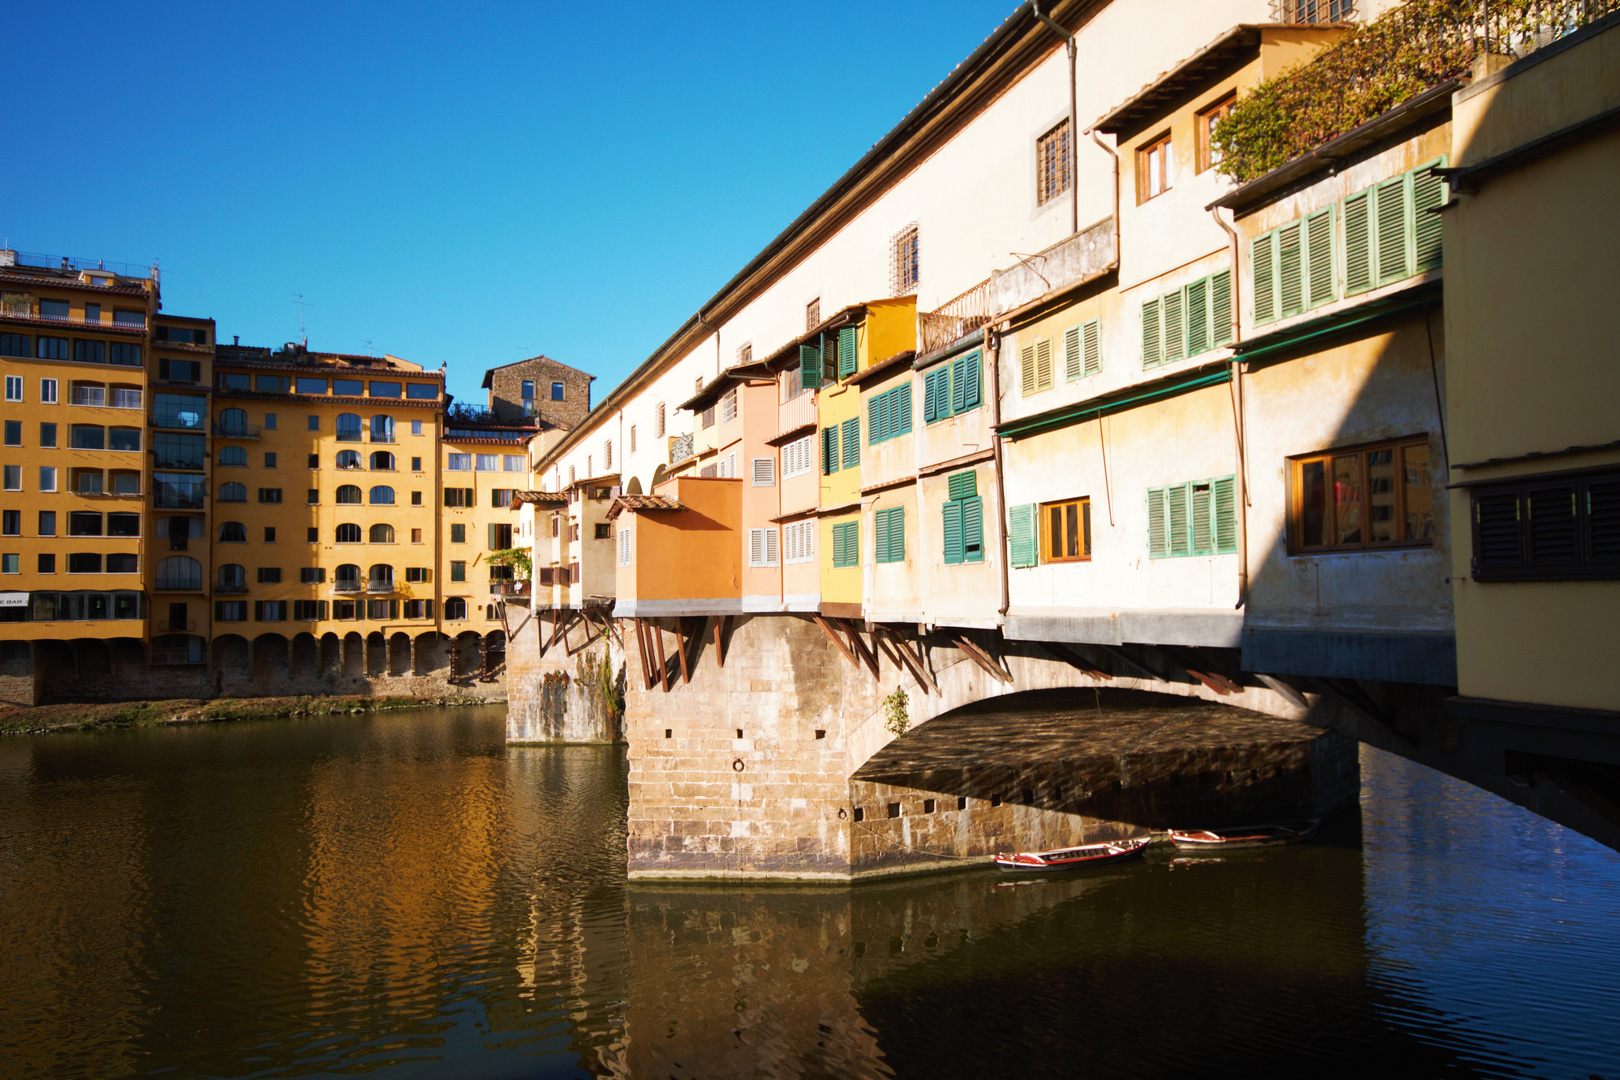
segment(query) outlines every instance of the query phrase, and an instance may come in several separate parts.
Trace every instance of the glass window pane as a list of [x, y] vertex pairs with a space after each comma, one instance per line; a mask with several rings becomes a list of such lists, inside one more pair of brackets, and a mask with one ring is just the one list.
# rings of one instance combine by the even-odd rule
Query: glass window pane
[[1433, 494], [1430, 470], [1430, 448], [1426, 443], [1402, 448], [1405, 524], [1403, 539], [1410, 541], [1431, 541], [1433, 533]]
[[1300, 547], [1319, 547], [1328, 544], [1326, 529], [1326, 501], [1325, 462], [1318, 460], [1303, 463], [1301, 467], [1301, 488], [1302, 516], [1299, 543]]
[[1399, 525], [1396, 519], [1395, 469], [1393, 447], [1367, 452], [1368, 486], [1367, 500], [1371, 543], [1383, 543], [1399, 539]]
[[1078, 505], [1072, 503], [1065, 506], [1065, 557], [1076, 558], [1081, 554], [1079, 544], [1079, 524]]
[[1065, 556], [1062, 544], [1062, 506], [1052, 506], [1049, 511], [1049, 530], [1047, 540], [1047, 553], [1049, 558], [1059, 559]]
[[1360, 454], [1353, 454], [1333, 458], [1334, 508], [1335, 531], [1333, 537], [1333, 543], [1342, 545], [1363, 543], [1360, 479]]

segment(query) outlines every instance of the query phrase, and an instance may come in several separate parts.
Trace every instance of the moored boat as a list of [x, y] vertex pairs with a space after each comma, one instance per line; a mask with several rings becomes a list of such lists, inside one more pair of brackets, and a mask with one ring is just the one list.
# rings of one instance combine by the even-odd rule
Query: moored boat
[[1140, 856], [1150, 841], [1151, 837], [1138, 837], [1122, 841], [1099, 843], [1044, 851], [994, 855], [993, 861], [1001, 871], [1014, 873], [1038, 873], [1077, 869], [1113, 863]]
[[1307, 839], [1316, 832], [1319, 820], [1313, 819], [1309, 821], [1282, 825], [1196, 830], [1169, 830], [1168, 835], [1177, 850], [1187, 852], [1209, 852], [1280, 845], [1294, 843]]

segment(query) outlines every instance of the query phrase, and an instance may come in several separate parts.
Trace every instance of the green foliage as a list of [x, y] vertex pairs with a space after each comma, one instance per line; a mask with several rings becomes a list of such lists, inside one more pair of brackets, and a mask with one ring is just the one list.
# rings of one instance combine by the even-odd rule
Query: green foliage
[[1486, 6], [1475, 0], [1409, 0], [1373, 22], [1354, 28], [1307, 63], [1263, 83], [1238, 101], [1212, 135], [1222, 154], [1219, 171], [1243, 183], [1255, 179], [1438, 85], [1468, 74], [1476, 57], [1487, 52], [1520, 57], [1620, 6], [1620, 0], [1493, 0]]
[[510, 548], [490, 552], [484, 559], [488, 565], [509, 565], [514, 567], [514, 575], [517, 580], [528, 581], [532, 576], [532, 560], [529, 550], [521, 548]]
[[582, 687], [589, 687], [594, 691], [606, 712], [614, 718], [622, 716], [624, 708], [624, 687], [618, 670], [612, 662], [610, 651], [605, 648], [599, 653], [593, 651], [582, 654], [576, 662], [577, 677]]
[[885, 728], [897, 737], [905, 734], [909, 727], [909, 718], [908, 711], [909, 697], [903, 689], [898, 688], [884, 699], [883, 704], [886, 713], [884, 724]]

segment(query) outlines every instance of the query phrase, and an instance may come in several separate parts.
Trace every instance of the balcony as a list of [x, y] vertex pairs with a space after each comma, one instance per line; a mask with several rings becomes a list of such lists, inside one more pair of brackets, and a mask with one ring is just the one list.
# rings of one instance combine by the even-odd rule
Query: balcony
[[365, 591], [369, 594], [389, 594], [396, 591], [395, 583], [391, 580], [381, 580], [373, 579], [367, 581]]
[[[212, 432], [215, 437], [248, 440], [257, 440], [261, 437], [259, 425], [243, 424], [221, 424], [216, 422], [212, 427]], [[341, 434], [338, 439], [342, 440]]]
[[524, 597], [531, 595], [530, 582], [526, 581], [490, 581], [489, 586], [491, 596], [508, 597]]
[[203, 431], [206, 426], [204, 417], [197, 413], [183, 413], [154, 411], [149, 421], [152, 428], [185, 431]]
[[346, 443], [359, 443], [363, 442], [363, 432], [356, 430], [339, 430], [336, 435], [336, 441]]
[[237, 595], [244, 594], [249, 590], [245, 582], [218, 582], [212, 590], [214, 595]]
[[807, 427], [814, 427], [818, 421], [815, 394], [804, 390], [779, 406], [779, 435]]
[[943, 347], [985, 325], [991, 317], [993, 279], [986, 279], [948, 301], [934, 312], [918, 312], [918, 353], [927, 353]]
[[335, 594], [358, 594], [365, 591], [364, 585], [359, 580], [336, 580], [333, 585], [331, 591]]

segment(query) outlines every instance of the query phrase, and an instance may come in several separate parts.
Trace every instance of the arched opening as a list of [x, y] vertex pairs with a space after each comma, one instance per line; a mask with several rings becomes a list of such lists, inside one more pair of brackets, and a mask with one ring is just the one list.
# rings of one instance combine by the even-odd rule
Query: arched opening
[[321, 637], [319, 667], [322, 677], [339, 675], [342, 671], [342, 655], [341, 640], [337, 634], [332, 632], [327, 632]]
[[363, 502], [361, 489], [355, 485], [340, 485], [337, 489], [335, 495], [335, 502], [342, 505], [359, 505]]
[[321, 671], [320, 647], [313, 634], [305, 632], [295, 635], [292, 641], [291, 656], [289, 671], [291, 678], [305, 680], [319, 678]]
[[639, 477], [632, 476], [629, 481], [625, 489], [625, 494], [643, 494], [643, 489]]
[[365, 673], [365, 641], [358, 632], [350, 631], [343, 638], [343, 674], [349, 676], [363, 677]]
[[245, 485], [239, 482], [232, 481], [223, 483], [219, 487], [217, 501], [223, 503], [245, 503], [247, 499], [247, 489]]
[[384, 451], [376, 451], [371, 454], [371, 460], [370, 468], [375, 471], [395, 471], [395, 458], [392, 453]]
[[163, 558], [157, 563], [155, 579], [155, 588], [163, 591], [181, 591], [200, 590], [202, 585], [201, 565], [198, 560], [186, 555], [176, 555]]
[[336, 467], [341, 470], [359, 470], [362, 466], [360, 452], [353, 450], [340, 450], [336, 457]]
[[273, 682], [284, 681], [288, 675], [288, 640], [280, 633], [266, 633], [258, 636], [253, 642], [252, 675], [255, 680]]
[[483, 679], [494, 680], [504, 668], [506, 637], [503, 631], [495, 631], [485, 635], [484, 644]]
[[337, 417], [336, 426], [337, 440], [341, 442], [358, 442], [362, 441], [363, 426], [359, 415], [352, 413], [344, 413]]
[[394, 442], [394, 422], [392, 417], [379, 414], [371, 417], [371, 441], [375, 443], [380, 442], [390, 443]]
[[652, 492], [657, 493], [658, 486], [666, 479], [667, 473], [666, 465], [660, 464], [655, 469], [649, 486]]
[[445, 647], [445, 638], [437, 632], [429, 632], [416, 636], [413, 665], [413, 673], [420, 676], [443, 670], [448, 666], [448, 659]]
[[238, 593], [246, 591], [246, 576], [245, 567], [240, 564], [228, 563], [220, 565], [217, 569], [217, 582], [214, 591], [218, 593]]
[[387, 643], [382, 633], [378, 631], [372, 631], [367, 635], [366, 644], [366, 675], [371, 676], [380, 676], [385, 674], [387, 670]]
[[476, 676], [482, 669], [482, 651], [483, 639], [478, 633], [471, 631], [464, 631], [454, 639], [451, 666], [451, 677], [458, 678]]
[[371, 488], [369, 494], [369, 501], [371, 505], [395, 505], [395, 493], [392, 487], [385, 485], [376, 485]]
[[240, 466], [245, 467], [247, 463], [247, 453], [244, 447], [230, 446], [224, 446], [217, 453], [217, 464], [221, 466]]
[[247, 537], [244, 523], [231, 521], [220, 523], [218, 530], [219, 543], [246, 543]]
[[335, 537], [335, 542], [342, 544], [357, 544], [362, 542], [362, 530], [359, 524], [351, 523], [343, 523], [336, 526]]
[[392, 525], [381, 523], [371, 526], [369, 533], [369, 542], [375, 544], [390, 544], [395, 543], [395, 531]]
[[395, 676], [411, 675], [412, 664], [410, 636], [402, 632], [396, 632], [389, 640], [388, 674]]
[[369, 570], [367, 589], [371, 592], [376, 593], [391, 592], [394, 588], [394, 568], [388, 564], [373, 564]]
[[247, 640], [239, 635], [227, 634], [214, 639], [211, 650], [213, 669], [218, 676], [231, 679], [242, 679], [249, 675], [251, 668], [250, 654]]
[[[361, 574], [360, 567], [355, 564], [341, 564], [336, 568], [334, 580], [334, 592], [341, 593], [355, 593], [361, 591]], [[359, 526], [354, 526], [357, 533]]]
[[219, 412], [218, 434], [225, 437], [243, 437], [253, 434], [247, 422], [247, 414], [243, 409], [229, 408]]

